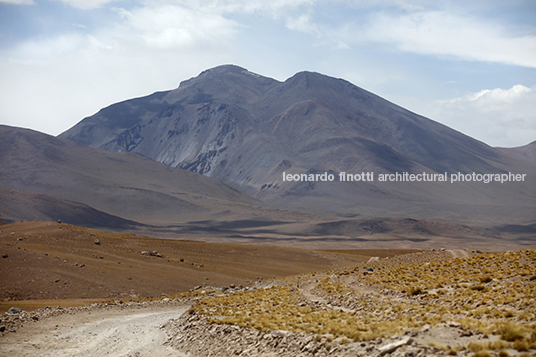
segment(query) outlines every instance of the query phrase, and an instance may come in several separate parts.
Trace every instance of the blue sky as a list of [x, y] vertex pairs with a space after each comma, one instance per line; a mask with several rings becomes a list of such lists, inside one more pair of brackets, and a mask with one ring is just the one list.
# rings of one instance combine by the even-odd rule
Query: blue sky
[[26, 127], [55, 135], [64, 131], [82, 119], [115, 102], [174, 88], [181, 82], [217, 65], [232, 63], [257, 73], [283, 81], [297, 72], [307, 70], [345, 79], [408, 109], [442, 123], [493, 146], [520, 146], [536, 140], [536, 0], [495, 1], [345, 0], [156, 0], [134, 1], [84, 0], [0, 0], [0, 124]]

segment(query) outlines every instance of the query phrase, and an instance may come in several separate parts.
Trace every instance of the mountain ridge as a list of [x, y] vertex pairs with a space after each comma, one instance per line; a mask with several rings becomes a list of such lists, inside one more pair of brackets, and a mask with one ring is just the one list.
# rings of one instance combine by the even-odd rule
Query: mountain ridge
[[[499, 190], [492, 184], [487, 187], [466, 183], [458, 185], [457, 190], [440, 187], [436, 184], [407, 185], [407, 189], [381, 186], [377, 183], [365, 183], [327, 186], [314, 182], [282, 182], [282, 172], [294, 174], [313, 172], [354, 172], [373, 171], [377, 173], [409, 172], [414, 173], [506, 173], [513, 171], [535, 176], [536, 166], [529, 166], [494, 148], [434, 121], [411, 112], [346, 81], [313, 72], [300, 72], [282, 82], [258, 75], [238, 66], [226, 65], [204, 71], [198, 76], [182, 82], [177, 89], [115, 104], [117, 108], [101, 110], [97, 115], [86, 118], [60, 136], [111, 151], [136, 152], [169, 166], [182, 168], [215, 178], [261, 200], [277, 205], [308, 210], [307, 206], [344, 213], [348, 211], [365, 214], [399, 215], [401, 207], [407, 207], [412, 214], [425, 215], [430, 212], [433, 218], [441, 217], [446, 211], [457, 214], [459, 218], [472, 210], [467, 208], [477, 202], [487, 202], [485, 211], [499, 212], [494, 205], [516, 206], [508, 198], [514, 193], [522, 207], [531, 208], [530, 198], [536, 197], [536, 188], [529, 183], [520, 184], [522, 191], [503, 187]], [[114, 123], [117, 109], [124, 108], [116, 123], [119, 129], [108, 130], [106, 122]], [[352, 197], [359, 197], [364, 206], [355, 208]], [[92, 139], [92, 132], [104, 133], [104, 138]], [[123, 130], [127, 112], [131, 126]], [[424, 203], [408, 205], [411, 201]]]

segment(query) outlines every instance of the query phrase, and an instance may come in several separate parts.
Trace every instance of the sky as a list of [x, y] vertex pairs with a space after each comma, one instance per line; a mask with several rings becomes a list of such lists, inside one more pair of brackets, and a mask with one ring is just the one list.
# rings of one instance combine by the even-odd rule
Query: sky
[[256, 73], [282, 81], [301, 71], [312, 71], [347, 80], [358, 86], [419, 114], [439, 122], [492, 146], [509, 147], [521, 146], [536, 140], [536, 0], [467, 0], [435, 1], [413, 0], [168, 0], [123, 1], [102, 0], [0, 0], [0, 124], [29, 128], [56, 136], [109, 104], [161, 91], [175, 89], [181, 81], [194, 77], [204, 70], [224, 64], [235, 64]]

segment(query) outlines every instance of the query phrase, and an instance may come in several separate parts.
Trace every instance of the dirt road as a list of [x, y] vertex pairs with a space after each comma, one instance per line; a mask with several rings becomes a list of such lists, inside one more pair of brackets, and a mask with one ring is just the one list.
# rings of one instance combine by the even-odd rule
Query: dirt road
[[160, 305], [107, 310], [103, 309], [78, 312], [71, 315], [66, 314], [61, 316], [40, 321], [15, 333], [10, 333], [0, 339], [0, 356], [38, 356], [71, 357], [116, 356], [121, 357], [174, 356], [180, 357], [185, 355], [170, 347], [164, 345], [167, 337], [161, 326], [171, 319], [177, 318], [187, 310], [189, 306], [165, 306]]

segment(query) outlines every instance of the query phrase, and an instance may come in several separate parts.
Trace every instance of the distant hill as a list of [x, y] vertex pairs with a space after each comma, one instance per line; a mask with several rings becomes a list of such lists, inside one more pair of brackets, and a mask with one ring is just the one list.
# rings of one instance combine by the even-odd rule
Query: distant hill
[[[60, 136], [97, 148], [118, 152], [126, 151], [140, 154], [172, 167], [179, 167], [217, 179], [263, 201], [277, 206], [317, 212], [336, 212], [340, 214], [364, 214], [383, 217], [389, 216], [430, 218], [464, 222], [502, 222], [534, 220], [536, 205], [536, 167], [513, 158], [505, 153], [443, 125], [404, 109], [346, 81], [311, 72], [301, 72], [282, 82], [253, 73], [232, 64], [209, 69], [196, 77], [185, 81], [176, 89], [114, 104], [83, 120]], [[283, 182], [283, 173], [332, 173], [336, 181], [340, 172], [359, 174], [363, 172], [386, 173], [489, 173], [502, 174], [510, 172], [526, 174], [527, 181], [505, 184], [497, 183], [377, 182], [349, 182]]]
[[249, 207], [256, 200], [216, 180], [181, 169], [169, 167], [137, 154], [125, 153], [115, 153], [94, 149], [70, 140], [55, 137], [30, 130], [0, 125], [0, 217], [9, 220], [38, 219], [62, 219], [68, 222], [90, 226], [100, 226], [117, 228], [134, 225], [134, 221], [146, 224], [173, 223], [189, 217], [201, 218], [232, 209], [233, 205]]
[[9, 190], [0, 188], [0, 217], [3, 221], [10, 222], [15, 222], [29, 220], [60, 221], [73, 224], [79, 224], [88, 227], [101, 227], [119, 229], [131, 229], [140, 227], [139, 223], [123, 219], [94, 209], [86, 205], [43, 194], [36, 193], [25, 191]]

